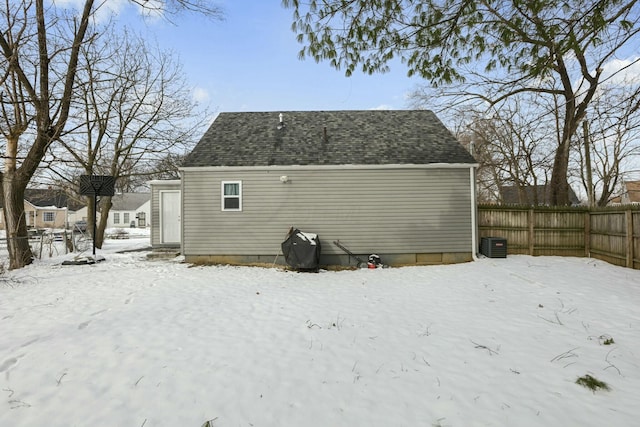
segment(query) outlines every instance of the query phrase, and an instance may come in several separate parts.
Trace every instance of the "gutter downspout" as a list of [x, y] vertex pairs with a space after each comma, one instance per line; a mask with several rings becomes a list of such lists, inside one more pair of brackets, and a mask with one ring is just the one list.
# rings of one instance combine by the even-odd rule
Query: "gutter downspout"
[[472, 246], [471, 250], [472, 256], [473, 261], [478, 261], [477, 252], [479, 246], [477, 242], [478, 238], [477, 217], [477, 202], [475, 172], [475, 167], [472, 166], [469, 170], [470, 170], [470, 182], [471, 204], [471, 218]]

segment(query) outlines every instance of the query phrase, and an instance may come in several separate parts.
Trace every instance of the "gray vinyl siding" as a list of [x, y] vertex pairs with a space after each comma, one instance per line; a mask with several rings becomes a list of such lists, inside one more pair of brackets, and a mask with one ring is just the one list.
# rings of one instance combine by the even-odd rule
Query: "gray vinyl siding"
[[[319, 234], [323, 254], [343, 254], [332, 242], [338, 239], [356, 253], [408, 253], [471, 252], [472, 227], [470, 173], [469, 168], [399, 168], [295, 169], [229, 170], [210, 168], [188, 168], [183, 171], [183, 254], [187, 256], [206, 255], [277, 255], [290, 227]], [[221, 181], [242, 181], [242, 212], [225, 212], [221, 210]], [[283, 184], [280, 180], [280, 175], [287, 175], [290, 181]], [[157, 202], [155, 191], [151, 201]], [[159, 208], [154, 204], [154, 213]]]
[[167, 182], [157, 181], [151, 182], [151, 187], [150, 210], [151, 214], [148, 223], [150, 226], [150, 237], [152, 247], [157, 247], [162, 246], [161, 242], [160, 219], [160, 212], [159, 195], [161, 191], [173, 190], [173, 191], [182, 189], [180, 181], [172, 180]]

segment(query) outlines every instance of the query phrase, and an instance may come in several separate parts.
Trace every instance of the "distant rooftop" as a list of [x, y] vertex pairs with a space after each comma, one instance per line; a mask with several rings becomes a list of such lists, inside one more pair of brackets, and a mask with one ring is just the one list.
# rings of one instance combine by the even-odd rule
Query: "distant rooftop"
[[[550, 205], [551, 197], [550, 186], [546, 185], [538, 185], [536, 186], [527, 186], [523, 187], [511, 186], [504, 186], [500, 187], [500, 192], [503, 204], [537, 205]], [[573, 189], [570, 186], [569, 191], [569, 200], [572, 205], [576, 205], [580, 204], [580, 201]]]
[[[68, 196], [62, 189], [50, 188], [37, 188], [35, 189], [26, 189], [25, 192], [24, 199], [36, 207], [51, 207], [62, 208], [67, 207], [69, 210], [74, 211], [82, 207], [84, 205]], [[0, 200], [0, 208], [4, 207]]]
[[111, 198], [112, 204], [112, 210], [129, 211], [133, 211], [137, 209], [145, 203], [150, 200], [151, 193], [147, 192], [145, 193], [117, 193]]

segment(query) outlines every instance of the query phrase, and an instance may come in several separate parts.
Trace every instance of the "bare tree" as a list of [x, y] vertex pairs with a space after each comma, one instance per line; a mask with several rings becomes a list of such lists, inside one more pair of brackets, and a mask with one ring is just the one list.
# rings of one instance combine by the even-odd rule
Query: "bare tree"
[[[2, 109], [7, 129], [2, 131], [6, 139], [4, 169], [2, 173], [2, 184], [7, 245], [10, 258], [9, 268], [18, 268], [30, 263], [33, 257], [27, 239], [26, 223], [24, 215], [24, 191], [50, 144], [59, 138], [64, 129], [68, 116], [80, 46], [85, 39], [90, 17], [93, 11], [93, 1], [88, 0], [75, 24], [63, 17], [52, 15], [52, 11], [44, 6], [44, 0], [24, 1], [6, 1], [1, 15], [7, 24], [7, 30], [0, 33], [0, 46], [6, 78], [2, 80], [2, 92], [8, 95], [2, 98]], [[23, 148], [19, 144], [23, 136], [31, 139], [31, 144]], [[51, 78], [53, 68], [60, 74], [55, 79]], [[68, 39], [66, 46], [59, 44]]]
[[[168, 153], [163, 157], [158, 158], [154, 163], [150, 165], [147, 171], [148, 175], [145, 175], [145, 180], [166, 180], [179, 179], [180, 177], [179, 169], [187, 153]], [[147, 184], [134, 179], [131, 183], [133, 187], [140, 187]]]
[[[117, 190], [130, 190], [133, 183], [152, 175], [155, 165], [172, 153], [181, 153], [192, 147], [206, 122], [207, 116], [206, 111], [199, 112], [180, 66], [169, 52], [164, 52], [145, 43], [143, 39], [127, 31], [113, 31], [84, 46], [81, 52], [76, 99], [69, 122], [78, 126], [59, 142], [65, 153], [88, 175], [97, 174], [114, 176]], [[96, 247], [101, 248], [111, 206], [111, 196], [100, 199], [100, 217], [95, 236]], [[88, 203], [88, 216], [91, 230], [94, 216], [94, 203]], [[57, 175], [64, 175], [66, 169], [61, 169]], [[67, 163], [59, 162], [64, 167]]]
[[[558, 138], [556, 125], [557, 121], [547, 113], [555, 110], [555, 104], [549, 104], [549, 99], [533, 93], [522, 93], [503, 102], [499, 108], [492, 109], [481, 103], [477, 104], [466, 102], [455, 105], [435, 105], [440, 116], [455, 129], [456, 138], [471, 151], [479, 165], [476, 174], [478, 197], [481, 202], [501, 202], [504, 187], [511, 187], [515, 188], [522, 202], [538, 204], [544, 201], [538, 199], [538, 192], [531, 190], [539, 185], [544, 185], [551, 174], [554, 147]], [[414, 93], [412, 100], [419, 107], [423, 101], [424, 93]]]
[[[27, 234], [23, 203], [24, 191], [50, 147], [62, 137], [66, 129], [74, 93], [80, 50], [84, 44], [94, 33], [89, 31], [92, 16], [103, 3], [92, 0], [85, 0], [78, 10], [66, 10], [53, 3], [45, 4], [44, 0], [5, 0], [0, 11], [0, 18], [3, 23], [0, 33], [0, 101], [2, 108], [2, 133], [5, 139], [5, 162], [1, 177], [8, 251], [10, 259], [9, 268], [20, 268], [32, 262], [33, 256], [26, 238]], [[161, 7], [156, 13], [172, 13], [181, 10], [191, 10], [218, 17], [220, 10], [207, 2], [198, 0], [175, 0], [166, 2], [139, 2], [142, 7]]]
[[[625, 172], [635, 168], [635, 164], [640, 157], [640, 112], [638, 108], [640, 100], [640, 86], [637, 81], [624, 81], [604, 87], [595, 99], [589, 112], [589, 122], [580, 138], [576, 138], [576, 147], [574, 159], [575, 170], [587, 194], [593, 194], [591, 205], [606, 206], [619, 192]], [[589, 171], [593, 178], [589, 179]]]

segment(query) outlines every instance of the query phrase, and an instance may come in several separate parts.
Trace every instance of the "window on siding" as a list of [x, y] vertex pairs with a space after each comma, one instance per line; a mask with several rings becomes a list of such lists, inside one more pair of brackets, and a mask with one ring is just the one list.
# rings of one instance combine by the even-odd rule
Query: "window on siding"
[[222, 181], [222, 211], [242, 211], [242, 181]]
[[114, 213], [113, 216], [113, 220], [114, 224], [119, 224], [120, 222], [120, 214], [118, 213]]
[[129, 222], [129, 213], [124, 213], [123, 216], [123, 222], [126, 224], [130, 223]]
[[146, 213], [144, 212], [139, 212], [137, 213], [138, 225], [141, 227], [146, 227]]
[[43, 221], [46, 222], [54, 222], [55, 218], [55, 213], [53, 212], [43, 212]]

